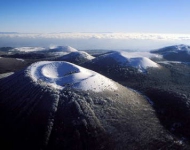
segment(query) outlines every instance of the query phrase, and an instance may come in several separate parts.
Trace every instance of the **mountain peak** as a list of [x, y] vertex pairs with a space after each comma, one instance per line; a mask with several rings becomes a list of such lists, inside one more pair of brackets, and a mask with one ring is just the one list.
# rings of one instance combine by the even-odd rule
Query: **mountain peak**
[[60, 61], [56, 62], [50, 61], [42, 61], [33, 64], [26, 69], [27, 74], [31, 77], [34, 81], [43, 85], [49, 85], [56, 89], [63, 89], [68, 86], [74, 88], [84, 90], [91, 90], [95, 92], [100, 92], [106, 90], [113, 91], [117, 89], [117, 87], [114, 82], [107, 78], [95, 72], [76, 65], [71, 63]]

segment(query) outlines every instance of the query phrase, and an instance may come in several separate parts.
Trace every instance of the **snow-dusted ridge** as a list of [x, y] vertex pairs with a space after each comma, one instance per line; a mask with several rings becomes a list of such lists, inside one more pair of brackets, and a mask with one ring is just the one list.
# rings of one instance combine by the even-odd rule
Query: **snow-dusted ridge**
[[168, 46], [166, 47], [154, 50], [153, 50], [150, 52], [156, 53], [157, 52], [163, 55], [168, 53], [172, 53], [170, 52], [175, 53], [176, 53], [184, 51], [188, 52], [190, 55], [190, 46], [182, 44], [178, 45]]
[[33, 64], [26, 69], [27, 74], [33, 79], [33, 81], [37, 82], [41, 84], [49, 85], [57, 89], [63, 89], [68, 86], [74, 88], [84, 90], [91, 90], [95, 92], [100, 92], [106, 90], [112, 91], [117, 90], [117, 87], [115, 83], [109, 79], [95, 72], [76, 65], [67, 62], [61, 61], [57, 62], [49, 61], [42, 61]]
[[77, 52], [72, 52], [68, 55], [64, 57], [75, 57], [76, 56], [85, 58], [89, 60], [91, 60], [95, 58], [95, 57], [92, 56], [86, 52], [82, 51], [75, 51]]
[[142, 72], [148, 68], [151, 67], [159, 67], [159, 65], [148, 58], [156, 57], [158, 58], [161, 56], [153, 54], [152, 54], [148, 52], [127, 52], [121, 51], [119, 52], [115, 52], [107, 54], [100, 56], [101, 60], [103, 58], [113, 58], [114, 60], [118, 62], [122, 65], [130, 66], [136, 68], [140, 71]]
[[52, 50], [60, 51], [67, 52], [74, 52], [78, 51], [78, 50], [70, 46], [50, 46], [49, 49]]
[[149, 52], [143, 51], [145, 52], [136, 51], [138, 52], [132, 52], [120, 51], [121, 55], [127, 58], [143, 57], [146, 57], [151, 59], [152, 58], [162, 58], [162, 56], [158, 54], [154, 54]]
[[77, 52], [72, 52], [68, 54], [62, 56], [57, 59], [63, 61], [68, 61], [70, 59], [75, 59], [80, 60], [81, 58], [82, 61], [86, 60], [86, 61], [94, 59], [96, 57], [94, 57], [86, 52], [82, 51], [75, 51]]

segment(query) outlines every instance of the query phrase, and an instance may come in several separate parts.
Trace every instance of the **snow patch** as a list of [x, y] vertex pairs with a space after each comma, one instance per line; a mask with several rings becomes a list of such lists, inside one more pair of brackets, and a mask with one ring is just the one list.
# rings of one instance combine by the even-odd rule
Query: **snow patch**
[[41, 51], [48, 50], [46, 48], [42, 47], [17, 47], [19, 48], [15, 48], [10, 51], [26, 52], [32, 52]]
[[24, 62], [25, 60], [24, 59], [16, 58], [16, 60]]
[[7, 77], [15, 73], [13, 72], [8, 72], [6, 73], [0, 74], [0, 79]]
[[28, 75], [36, 82], [41, 83], [52, 86], [53, 87], [57, 89], [63, 89], [66, 87], [71, 87], [87, 91], [87, 90], [91, 90], [95, 92], [100, 92], [106, 90], [112, 91], [117, 90], [117, 87], [115, 83], [111, 80], [95, 72], [76, 65], [67, 62], [61, 61], [57, 62], [49, 61], [42, 61], [33, 64], [26, 69]]
[[96, 57], [94, 57], [87, 53], [83, 51], [78, 51], [76, 52], [72, 52], [69, 54], [63, 57], [65, 58], [78, 57], [82, 58], [86, 58], [87, 60], [91, 60], [95, 58]]

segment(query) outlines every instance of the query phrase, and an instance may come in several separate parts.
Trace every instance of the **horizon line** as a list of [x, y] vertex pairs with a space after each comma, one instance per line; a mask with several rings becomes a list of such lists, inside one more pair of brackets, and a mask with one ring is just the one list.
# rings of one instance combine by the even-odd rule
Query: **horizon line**
[[115, 34], [119, 33], [119, 34], [123, 33], [124, 34], [190, 34], [190, 33], [165, 33], [161, 32], [163, 33], [159, 32], [105, 32], [107, 31], [103, 32], [13, 32], [15, 31], [11, 32], [13, 31], [8, 32], [0, 31], [0, 34], [59, 34], [64, 33], [62, 34], [67, 33], [104, 33]]

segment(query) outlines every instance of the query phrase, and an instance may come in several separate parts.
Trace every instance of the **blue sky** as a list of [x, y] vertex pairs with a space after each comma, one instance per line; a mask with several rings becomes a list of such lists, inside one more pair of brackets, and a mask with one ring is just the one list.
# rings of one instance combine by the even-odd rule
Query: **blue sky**
[[189, 16], [190, 0], [0, 0], [0, 32], [16, 32], [39, 33], [62, 32], [116, 32], [139, 33], [181, 33], [190, 34], [190, 18]]

